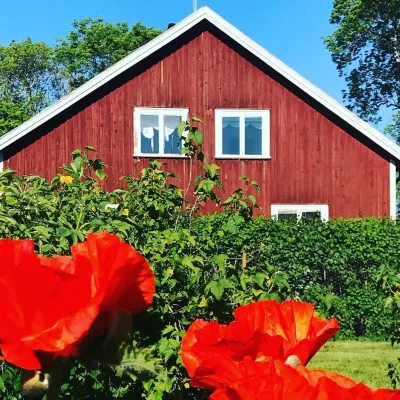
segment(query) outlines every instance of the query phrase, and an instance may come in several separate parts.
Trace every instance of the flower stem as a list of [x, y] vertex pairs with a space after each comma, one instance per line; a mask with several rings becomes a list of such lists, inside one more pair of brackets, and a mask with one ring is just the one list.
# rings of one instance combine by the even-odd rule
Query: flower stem
[[62, 378], [61, 368], [60, 370], [54, 371], [51, 375], [49, 386], [47, 393], [47, 400], [59, 400], [60, 398], [62, 381], [61, 376]]

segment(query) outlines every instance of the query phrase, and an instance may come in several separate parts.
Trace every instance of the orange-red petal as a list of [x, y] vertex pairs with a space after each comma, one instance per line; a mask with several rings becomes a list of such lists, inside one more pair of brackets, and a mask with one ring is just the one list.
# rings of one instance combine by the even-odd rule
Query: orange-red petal
[[274, 300], [269, 301], [260, 301], [239, 307], [234, 313], [237, 325], [250, 334], [257, 331], [273, 336], [277, 335], [282, 337], [285, 341], [284, 348], [284, 357], [286, 358], [293, 354], [299, 358], [303, 365], [306, 365], [316, 352], [332, 337], [338, 332], [339, 328], [338, 322], [334, 319], [326, 320], [314, 316], [315, 307], [309, 303], [290, 300], [286, 301], [281, 304]]
[[267, 359], [258, 363], [248, 358], [238, 364], [233, 364], [237, 375], [230, 382], [226, 379], [209, 398], [213, 400], [255, 400], [259, 399], [282, 400], [292, 400], [296, 399], [309, 400], [396, 400], [400, 400], [400, 391], [394, 391], [387, 389], [381, 389], [374, 391], [362, 383], [357, 383], [346, 377], [335, 373], [317, 370], [309, 370], [304, 367], [293, 368], [283, 364], [278, 360]]
[[9, 343], [1, 342], [1, 350], [5, 360], [24, 369], [29, 370], [37, 370], [41, 369], [41, 363], [36, 355], [34, 350], [25, 345], [21, 342], [13, 343]]
[[314, 316], [314, 308], [312, 304], [294, 301], [287, 301], [281, 304], [275, 301], [262, 301], [239, 307], [234, 314], [236, 320], [227, 326], [212, 322], [198, 320], [193, 323], [184, 337], [182, 344], [181, 357], [190, 377], [193, 385], [204, 387], [204, 381], [202, 376], [205, 372], [202, 364], [207, 363], [208, 388], [211, 381], [218, 382], [218, 377], [211, 377], [212, 369], [208, 359], [215, 357], [219, 359], [224, 357], [240, 363], [247, 356], [255, 360], [261, 360], [266, 357], [271, 357], [285, 362], [293, 354], [304, 366], [318, 350], [319, 348], [339, 330], [337, 320], [323, 320]]
[[152, 301], [154, 294], [155, 278], [146, 260], [130, 246], [122, 242], [117, 236], [105, 233], [89, 235], [86, 242], [71, 247], [73, 257], [58, 256], [53, 258], [41, 257], [34, 253], [34, 245], [32, 241], [16, 240], [0, 240], [0, 293], [0, 308], [2, 312], [0, 323], [0, 348], [6, 360], [26, 369], [35, 369], [57, 357], [79, 354], [83, 350], [82, 345], [88, 341], [87, 336], [95, 325], [95, 335], [106, 334], [115, 318], [120, 313], [134, 314], [148, 308]]

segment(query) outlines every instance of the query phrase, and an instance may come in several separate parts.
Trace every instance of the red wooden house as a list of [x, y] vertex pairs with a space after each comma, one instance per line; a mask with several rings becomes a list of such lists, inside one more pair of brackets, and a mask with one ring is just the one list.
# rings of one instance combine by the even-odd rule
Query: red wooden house
[[150, 42], [17, 128], [0, 138], [0, 157], [4, 168], [12, 168], [24, 174], [38, 174], [49, 178], [58, 172], [61, 164], [68, 161], [73, 150], [92, 144], [109, 166], [109, 189], [121, 186], [120, 176], [140, 171], [150, 157], [160, 159], [187, 184], [189, 175], [189, 162], [179, 155], [176, 126], [189, 115], [200, 117], [204, 122], [204, 151], [209, 162], [216, 162], [221, 168], [221, 176], [227, 192], [237, 188], [239, 176], [244, 175], [257, 180], [261, 188], [259, 202], [265, 213], [285, 218], [295, 218], [304, 215], [326, 218], [368, 216], [396, 216], [396, 164], [400, 166], [400, 147], [295, 72], [208, 8], [203, 7]]

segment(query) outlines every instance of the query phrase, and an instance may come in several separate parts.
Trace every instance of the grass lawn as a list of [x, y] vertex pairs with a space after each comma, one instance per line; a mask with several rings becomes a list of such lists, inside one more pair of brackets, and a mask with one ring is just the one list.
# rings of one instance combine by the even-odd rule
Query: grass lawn
[[352, 378], [356, 381], [362, 381], [373, 388], [384, 387], [390, 388], [390, 381], [387, 375], [387, 366], [389, 362], [393, 362], [400, 357], [400, 346], [394, 348], [388, 343], [383, 342], [379, 343], [350, 341], [337, 341], [335, 342], [330, 342], [319, 351], [308, 365], [309, 368], [329, 370], [337, 372]]

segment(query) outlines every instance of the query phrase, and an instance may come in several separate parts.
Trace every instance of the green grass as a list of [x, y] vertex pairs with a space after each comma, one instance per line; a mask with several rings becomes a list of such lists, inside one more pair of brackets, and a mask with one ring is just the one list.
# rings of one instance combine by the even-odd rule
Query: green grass
[[309, 368], [317, 369], [321, 369], [338, 372], [351, 378], [358, 382], [361, 381], [373, 388], [386, 387], [390, 388], [390, 381], [387, 375], [388, 363], [396, 361], [400, 356], [400, 347], [393, 348], [389, 343], [382, 342], [378, 343], [374, 342], [342, 341], [336, 341], [330, 342], [319, 351], [308, 365]]

